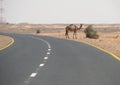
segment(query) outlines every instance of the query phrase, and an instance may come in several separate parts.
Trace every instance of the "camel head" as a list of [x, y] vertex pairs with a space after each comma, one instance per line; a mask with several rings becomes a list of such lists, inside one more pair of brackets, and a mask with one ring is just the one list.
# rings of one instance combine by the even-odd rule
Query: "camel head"
[[80, 24], [80, 27], [77, 29], [80, 30], [82, 28], [83, 24]]

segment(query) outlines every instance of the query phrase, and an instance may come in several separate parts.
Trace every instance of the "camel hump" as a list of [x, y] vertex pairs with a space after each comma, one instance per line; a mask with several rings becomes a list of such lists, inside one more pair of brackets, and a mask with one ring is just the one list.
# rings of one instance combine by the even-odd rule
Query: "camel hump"
[[76, 26], [74, 24], [70, 24], [69, 26]]
[[68, 26], [73, 26], [75, 24], [71, 24]]
[[76, 25], [72, 24], [70, 24], [69, 27], [72, 28], [76, 28]]

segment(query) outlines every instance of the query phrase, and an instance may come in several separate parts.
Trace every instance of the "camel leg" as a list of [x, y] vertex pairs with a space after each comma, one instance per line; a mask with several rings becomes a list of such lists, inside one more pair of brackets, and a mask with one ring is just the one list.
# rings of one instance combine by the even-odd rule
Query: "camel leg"
[[77, 39], [76, 32], [76, 30], [73, 34], [73, 40], [74, 38]]
[[65, 35], [68, 40], [69, 38], [69, 32], [66, 28], [66, 32]]
[[66, 38], [69, 39], [69, 34], [68, 35], [67, 33]]
[[66, 39], [69, 38], [68, 34], [66, 33], [65, 32]]
[[65, 37], [66, 35], [66, 39], [70, 39], [69, 38], [68, 30], [66, 30]]
[[77, 33], [75, 33], [75, 37], [77, 40]]
[[68, 35], [65, 35], [67, 40], [68, 36]]
[[69, 35], [67, 35], [68, 40], [69, 39]]
[[73, 33], [73, 38], [74, 40], [75, 33]]

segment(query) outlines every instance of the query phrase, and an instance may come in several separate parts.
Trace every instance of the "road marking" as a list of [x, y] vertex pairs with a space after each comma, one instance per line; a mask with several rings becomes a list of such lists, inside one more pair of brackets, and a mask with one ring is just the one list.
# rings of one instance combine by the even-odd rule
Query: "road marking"
[[47, 52], [47, 55], [51, 54], [49, 53], [51, 52]]
[[35, 77], [37, 74], [38, 73], [33, 73], [29, 76], [31, 77]]
[[47, 58], [49, 57], [44, 57], [45, 60], [49, 59]]
[[51, 50], [51, 46], [50, 46], [49, 42], [46, 41], [42, 39], [35, 37], [31, 36], [31, 38], [35, 39], [40, 40], [47, 44], [48, 48], [48, 52], [46, 53], [46, 57], [45, 55], [42, 65], [41, 63], [38, 68], [37, 67], [34, 74], [33, 72], [25, 82], [24, 80], [25, 85], [28, 85], [30, 82], [32, 78], [36, 77], [36, 76], [38, 73], [40, 69], [40, 68], [44, 66], [47, 59], [48, 59], [48, 55], [49, 55]]
[[41, 64], [38, 66], [42, 67], [46, 64]]
[[48, 43], [47, 41], [40, 38], [35, 37], [31, 36], [33, 39], [41, 40], [41, 41], [45, 42], [48, 46], [49, 50], [51, 48], [50, 43], [49, 45], [49, 41]]
[[117, 60], [120, 61], [120, 57], [117, 56], [111, 52], [108, 51], [104, 49], [94, 45], [87, 42], [81, 41], [82, 42], [86, 44], [96, 48], [110, 55]]
[[5, 49], [14, 43], [14, 40], [11, 36], [11, 42], [7, 45], [2, 48], [0, 48], [0, 51]]
[[51, 51], [51, 49], [48, 49], [48, 51]]

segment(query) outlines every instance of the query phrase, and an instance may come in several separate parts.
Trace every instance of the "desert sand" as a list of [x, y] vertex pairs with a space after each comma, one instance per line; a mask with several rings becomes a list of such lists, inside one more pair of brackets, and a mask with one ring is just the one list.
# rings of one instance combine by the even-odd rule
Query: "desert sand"
[[[85, 37], [84, 29], [85, 31], [85, 29], [88, 25], [89, 24], [85, 24], [82, 28], [77, 34], [78, 38], [77, 40], [76, 39], [72, 39], [72, 33], [70, 33], [70, 38], [71, 36], [70, 40], [71, 40], [80, 41], [84, 41], [100, 47], [113, 53], [120, 57], [120, 47], [119, 49], [120, 45], [120, 25], [118, 24], [103, 24], [93, 25], [93, 27], [97, 32], [99, 35], [99, 39], [90, 39]], [[43, 36], [49, 36], [54, 37], [61, 38], [65, 39], [64, 33], [65, 35], [65, 27], [69, 24], [39, 24], [35, 25], [31, 24], [4, 24], [5, 25], [0, 25], [0, 32], [13, 33], [14, 33], [31, 34]], [[38, 34], [36, 34], [36, 30], [40, 30], [40, 33]], [[78, 26], [79, 26], [79, 24], [75, 24]]]
[[0, 35], [0, 50], [5, 47], [11, 42], [11, 38], [7, 36]]

